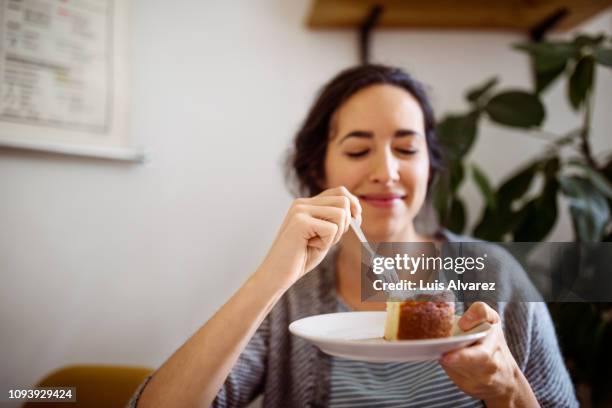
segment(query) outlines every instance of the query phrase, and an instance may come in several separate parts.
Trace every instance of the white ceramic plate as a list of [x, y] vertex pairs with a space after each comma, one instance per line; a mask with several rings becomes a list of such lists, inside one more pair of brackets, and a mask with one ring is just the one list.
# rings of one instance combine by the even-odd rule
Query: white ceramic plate
[[290, 332], [311, 342], [328, 354], [349, 359], [374, 362], [437, 360], [446, 352], [468, 346], [486, 335], [491, 326], [486, 322], [467, 332], [462, 332], [457, 326], [458, 315], [456, 316], [452, 336], [445, 338], [418, 340], [387, 341], [383, 339], [384, 327], [386, 312], [348, 312], [317, 315], [295, 321], [289, 325]]

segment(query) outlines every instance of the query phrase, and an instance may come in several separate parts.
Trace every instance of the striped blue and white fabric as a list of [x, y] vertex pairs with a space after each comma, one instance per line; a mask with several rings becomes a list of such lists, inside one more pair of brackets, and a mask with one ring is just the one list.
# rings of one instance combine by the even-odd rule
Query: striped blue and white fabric
[[[336, 408], [357, 408], [364, 407], [373, 408], [392, 407], [396, 408], [409, 407], [426, 407], [437, 408], [458, 407], [463, 408], [484, 407], [483, 403], [463, 393], [450, 379], [439, 364], [435, 361], [395, 363], [373, 363], [331, 357], [331, 384], [329, 406]], [[338, 311], [351, 311], [340, 298], [338, 302]]]
[[333, 358], [331, 374], [331, 388], [329, 406], [340, 408], [353, 408], [366, 407], [371, 408], [392, 407], [396, 408], [411, 407], [445, 408], [450, 407], [484, 407], [483, 403], [467, 395], [456, 387], [437, 362], [433, 361], [400, 363], [372, 363], [355, 361], [338, 358]]

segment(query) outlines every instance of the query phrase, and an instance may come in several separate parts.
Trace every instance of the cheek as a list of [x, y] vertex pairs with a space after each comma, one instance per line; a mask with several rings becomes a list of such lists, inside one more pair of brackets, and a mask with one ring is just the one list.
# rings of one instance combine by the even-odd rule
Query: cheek
[[367, 177], [368, 167], [367, 161], [353, 161], [349, 160], [338, 151], [332, 148], [327, 151], [325, 162], [325, 178], [324, 189], [335, 188], [333, 187], [344, 186], [350, 191], [354, 191], [357, 186], [362, 182], [364, 177]]
[[367, 173], [367, 167], [365, 167], [365, 173], [361, 165], [354, 163], [348, 163], [342, 160], [337, 160], [335, 161], [330, 161], [326, 166], [326, 180], [327, 178], [326, 188], [331, 188], [339, 186], [344, 186], [350, 191], [354, 191], [355, 187], [359, 185], [363, 179], [363, 175]]
[[414, 198], [423, 196], [426, 194], [429, 176], [429, 162], [426, 158], [425, 160], [421, 160], [407, 164], [401, 171], [402, 184], [411, 192]]

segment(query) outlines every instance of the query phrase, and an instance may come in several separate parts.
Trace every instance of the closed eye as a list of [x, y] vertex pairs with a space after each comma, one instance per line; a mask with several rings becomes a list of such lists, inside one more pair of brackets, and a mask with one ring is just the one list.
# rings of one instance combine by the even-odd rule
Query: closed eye
[[401, 154], [404, 155], [413, 155], [419, 152], [418, 151], [417, 149], [401, 149], [397, 148], [396, 151]]
[[346, 155], [349, 157], [353, 158], [357, 158], [365, 156], [368, 152], [369, 154], [369, 149], [367, 149], [363, 150], [354, 152], [346, 152]]

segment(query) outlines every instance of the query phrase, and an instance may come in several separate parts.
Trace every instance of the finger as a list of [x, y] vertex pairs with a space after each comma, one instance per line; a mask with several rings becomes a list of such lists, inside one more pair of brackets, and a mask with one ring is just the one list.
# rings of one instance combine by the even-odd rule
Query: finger
[[299, 205], [298, 210], [316, 218], [327, 221], [332, 222], [338, 226], [336, 234], [333, 240], [333, 243], [337, 243], [348, 228], [348, 218], [346, 209], [330, 206], [308, 205]]
[[308, 242], [308, 246], [323, 250], [328, 249], [332, 244], [338, 230], [337, 224], [304, 214], [302, 214], [303, 220], [307, 223], [309, 227], [306, 231], [306, 236], [304, 237]]
[[442, 366], [451, 368], [467, 374], [471, 372], [477, 371], [488, 361], [489, 355], [486, 350], [484, 350], [480, 344], [476, 345], [447, 353], [440, 359], [440, 363]]
[[505, 342], [501, 328], [501, 323], [493, 324], [491, 328], [485, 337], [479, 341], [479, 344], [485, 352], [491, 356], [500, 348], [500, 343]]
[[464, 366], [473, 364], [477, 364], [481, 365], [491, 360], [496, 351], [499, 350], [500, 342], [505, 342], [501, 329], [501, 323], [497, 323], [493, 325], [484, 338], [481, 339], [472, 345], [459, 350], [452, 351], [444, 355], [440, 362], [443, 364], [453, 366]]
[[350, 217], [351, 215], [351, 203], [349, 199], [345, 196], [339, 195], [333, 196], [318, 196], [308, 199], [303, 200], [305, 201], [300, 201], [300, 203], [309, 205], [330, 206], [336, 207], [347, 210], [347, 216]]
[[494, 366], [495, 354], [499, 349], [501, 339], [495, 327], [494, 326], [485, 337], [473, 345], [465, 348], [447, 353], [440, 359], [440, 364], [444, 367], [450, 369], [469, 375], [478, 372], [484, 373], [491, 370]]
[[347, 211], [348, 216], [347, 221], [347, 231], [350, 225], [351, 218], [355, 218], [360, 225], [361, 221], [361, 205], [358, 198], [351, 193], [343, 185], [337, 188], [340, 195], [341, 193], [341, 197], [348, 199], [347, 207], [348, 213]]
[[453, 368], [448, 366], [442, 366], [442, 367], [451, 380], [460, 388], [464, 390], [471, 389], [470, 386], [474, 383], [474, 379], [469, 374], [459, 370]]
[[319, 194], [319, 196], [334, 196], [338, 195], [347, 197], [350, 200], [351, 216], [357, 219], [361, 222], [361, 216], [362, 210], [361, 205], [358, 198], [350, 192], [347, 188], [343, 186], [336, 187], [326, 190]]
[[483, 322], [487, 322], [493, 324], [500, 322], [500, 318], [497, 312], [485, 303], [480, 301], [472, 304], [459, 320], [458, 324], [460, 329], [464, 331], [470, 330]]
[[342, 233], [347, 232], [350, 226], [351, 210], [351, 205], [350, 201], [346, 196], [340, 195], [334, 196], [318, 196], [308, 200], [304, 203], [311, 205], [327, 206], [331, 206], [340, 208], [344, 210], [346, 219], [344, 224], [345, 226], [340, 232]]

